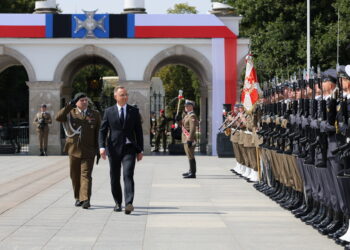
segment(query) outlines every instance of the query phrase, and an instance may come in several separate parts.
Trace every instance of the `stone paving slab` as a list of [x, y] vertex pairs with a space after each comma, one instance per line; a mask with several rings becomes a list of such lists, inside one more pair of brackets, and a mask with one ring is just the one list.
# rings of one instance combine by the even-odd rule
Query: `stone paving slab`
[[[332, 241], [297, 219], [288, 211], [283, 209], [267, 197], [255, 190], [252, 185], [232, 175], [229, 169], [235, 165], [234, 159], [203, 156], [197, 156], [198, 170], [197, 179], [182, 180], [181, 173], [188, 169], [188, 162], [184, 156], [171, 156], [165, 157], [147, 156], [136, 166], [135, 177], [136, 188], [135, 203], [135, 211], [130, 215], [113, 212], [114, 203], [110, 191], [108, 162], [104, 161], [94, 168], [93, 177], [92, 208], [87, 210], [74, 207], [74, 200], [68, 173], [68, 158], [63, 156], [43, 157], [0, 157], [0, 168], [7, 176], [1, 175], [0, 186], [11, 181], [39, 170], [47, 171], [47, 167], [54, 165], [62, 168], [62, 173], [66, 170], [66, 177], [55, 181], [52, 177], [45, 180], [51, 185], [36, 185], [36, 195], [24, 200], [0, 215], [0, 249], [121, 249], [134, 250], [143, 249], [147, 250], [208, 249], [248, 250], [253, 249], [269, 250], [274, 249], [323, 250], [343, 249]], [[26, 186], [19, 191], [25, 193]]]

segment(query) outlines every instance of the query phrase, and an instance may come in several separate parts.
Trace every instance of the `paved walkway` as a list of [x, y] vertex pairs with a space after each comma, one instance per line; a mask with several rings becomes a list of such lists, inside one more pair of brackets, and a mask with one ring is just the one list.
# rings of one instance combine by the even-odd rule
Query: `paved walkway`
[[331, 240], [321, 235], [310, 227], [293, 217], [289, 211], [284, 210], [268, 198], [254, 189], [252, 185], [232, 175], [229, 170], [234, 164], [234, 159], [202, 156], [197, 157], [198, 169], [198, 178], [187, 180], [181, 178], [181, 173], [188, 169], [188, 163], [184, 156], [147, 156], [137, 166], [135, 177], [136, 183], [135, 212], [129, 215], [112, 211], [114, 205], [110, 192], [108, 163], [104, 161], [98, 166], [94, 168], [92, 206], [89, 210], [73, 207], [74, 201], [67, 169], [68, 158], [61, 156], [38, 157], [30, 156], [0, 156], [0, 249], [97, 249], [164, 250], [168, 249], [233, 250], [270, 250], [274, 249], [323, 250], [342, 249]]

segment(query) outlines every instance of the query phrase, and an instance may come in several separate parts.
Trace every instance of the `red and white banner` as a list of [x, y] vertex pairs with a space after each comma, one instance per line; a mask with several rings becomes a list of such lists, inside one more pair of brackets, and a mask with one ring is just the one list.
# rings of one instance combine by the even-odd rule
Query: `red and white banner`
[[246, 71], [245, 75], [244, 84], [241, 96], [241, 101], [247, 111], [251, 110], [256, 101], [259, 99], [258, 84], [258, 80], [256, 72], [254, 67], [252, 55], [249, 53], [246, 57]]
[[188, 14], [180, 14], [176, 15], [168, 14], [167, 15], [161, 14], [148, 15], [140, 14], [135, 14], [135, 37], [138, 38], [203, 38], [226, 37], [233, 37], [234, 35], [215, 15]]
[[46, 15], [38, 14], [0, 14], [0, 37], [13, 37], [20, 38], [24, 37], [35, 38], [42, 38], [46, 36]]

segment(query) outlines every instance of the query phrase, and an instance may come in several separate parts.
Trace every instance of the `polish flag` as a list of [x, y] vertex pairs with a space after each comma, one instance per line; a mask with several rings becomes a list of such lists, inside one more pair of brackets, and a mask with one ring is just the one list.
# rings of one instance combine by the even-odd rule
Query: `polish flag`
[[7, 37], [22, 38], [26, 37], [31, 38], [42, 38], [46, 36], [46, 15], [42, 14], [0, 14], [0, 37]]
[[246, 72], [244, 82], [244, 84], [241, 96], [241, 101], [246, 109], [247, 111], [251, 110], [256, 101], [259, 99], [258, 86], [258, 81], [256, 72], [254, 67], [252, 55], [248, 54], [246, 57]]

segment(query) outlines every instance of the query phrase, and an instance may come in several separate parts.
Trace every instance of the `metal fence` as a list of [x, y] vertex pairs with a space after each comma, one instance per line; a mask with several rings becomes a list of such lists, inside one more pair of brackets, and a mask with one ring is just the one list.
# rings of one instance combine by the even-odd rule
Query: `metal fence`
[[0, 127], [0, 153], [3, 154], [29, 153], [29, 126], [16, 126], [14, 127]]

